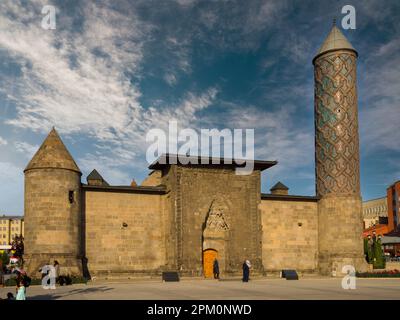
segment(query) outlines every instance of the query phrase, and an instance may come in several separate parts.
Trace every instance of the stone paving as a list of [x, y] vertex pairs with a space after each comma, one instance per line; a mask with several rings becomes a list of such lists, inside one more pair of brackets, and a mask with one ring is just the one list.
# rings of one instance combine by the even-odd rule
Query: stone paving
[[[134, 281], [116, 282], [106, 281], [92, 283], [58, 287], [54, 290], [46, 290], [39, 286], [32, 286], [27, 289], [27, 298], [33, 300], [59, 299], [74, 300], [133, 299], [157, 300], [164, 299], [181, 299], [198, 300], [207, 299], [270, 300], [293, 299], [341, 299], [345, 300], [352, 299], [400, 299], [400, 279], [357, 279], [355, 290], [344, 290], [341, 286], [341, 279], [325, 278], [323, 279], [301, 279], [297, 281], [290, 281], [283, 279], [261, 279], [244, 283], [238, 281], [190, 280], [183, 280], [177, 283], [164, 283], [160, 281]], [[15, 292], [15, 288], [11, 287], [0, 288], [0, 297], [5, 299], [7, 292]]]

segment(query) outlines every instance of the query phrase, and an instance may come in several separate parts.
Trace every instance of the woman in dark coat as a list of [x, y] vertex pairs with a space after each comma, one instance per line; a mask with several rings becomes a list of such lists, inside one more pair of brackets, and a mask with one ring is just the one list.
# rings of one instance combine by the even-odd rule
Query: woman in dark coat
[[242, 281], [244, 282], [248, 282], [249, 280], [250, 266], [251, 266], [249, 261], [247, 260], [245, 260], [242, 267], [243, 269], [243, 277]]
[[217, 259], [215, 259], [213, 265], [213, 269], [214, 279], [219, 279], [219, 264]]

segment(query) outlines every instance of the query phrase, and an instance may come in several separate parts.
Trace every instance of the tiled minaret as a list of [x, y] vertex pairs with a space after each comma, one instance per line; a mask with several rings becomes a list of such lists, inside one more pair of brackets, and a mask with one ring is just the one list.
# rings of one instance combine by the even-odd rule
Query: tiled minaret
[[47, 137], [24, 171], [25, 177], [25, 268], [32, 277], [37, 277], [39, 268], [48, 263], [52, 264], [56, 259], [60, 264], [60, 270], [61, 274], [80, 275], [82, 271], [80, 236], [80, 214], [81, 210], [80, 205], [81, 172], [54, 128]]
[[323, 274], [340, 276], [344, 265], [352, 265], [358, 270], [366, 268], [363, 256], [362, 233], [362, 214], [360, 190], [358, 118], [356, 75], [356, 64], [358, 54], [335, 24], [313, 60], [315, 81], [315, 149], [316, 171], [316, 187], [317, 195], [321, 197], [319, 204], [319, 271]]

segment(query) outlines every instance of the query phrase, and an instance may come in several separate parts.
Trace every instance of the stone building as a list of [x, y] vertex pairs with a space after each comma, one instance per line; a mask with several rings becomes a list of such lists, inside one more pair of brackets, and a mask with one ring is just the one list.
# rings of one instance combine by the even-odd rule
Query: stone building
[[387, 188], [387, 196], [376, 199], [374, 199], [363, 202], [363, 212], [364, 226], [367, 230], [364, 230], [364, 237], [373, 233], [390, 236], [398, 235], [400, 231], [399, 213], [400, 211], [400, 181], [396, 181]]
[[0, 245], [7, 245], [11, 244], [15, 237], [25, 236], [24, 235], [24, 217], [20, 216], [11, 216], [3, 215], [1, 216], [0, 217]]
[[377, 225], [388, 225], [388, 217], [387, 196], [375, 199], [370, 200], [362, 202], [363, 213], [364, 229], [367, 229]]
[[134, 183], [123, 186], [111, 186], [95, 170], [88, 176], [85, 183], [81, 183], [81, 172], [54, 129], [50, 133], [25, 170], [25, 246], [27, 269], [33, 273], [43, 264], [55, 259], [61, 263], [63, 272], [72, 274], [145, 276], [158, 275], [165, 270], [175, 270], [186, 276], [208, 276], [211, 264], [215, 256], [219, 258], [221, 275], [227, 277], [241, 274], [243, 259], [251, 260], [253, 276], [277, 273], [283, 269], [295, 269], [301, 273], [340, 274], [343, 265], [352, 265], [359, 270], [366, 268], [363, 258], [362, 232], [363, 228], [359, 178], [359, 151], [356, 83], [356, 65], [357, 53], [335, 25], [314, 59], [315, 75], [316, 196], [290, 195], [286, 186], [278, 182], [268, 194], [261, 193], [261, 173], [278, 163], [274, 161], [254, 161], [254, 172], [248, 175], [235, 175], [235, 165], [222, 159], [220, 164], [206, 164], [197, 157], [190, 157], [190, 164], [170, 162], [172, 155], [164, 155], [148, 167], [151, 171], [147, 179], [139, 186]]

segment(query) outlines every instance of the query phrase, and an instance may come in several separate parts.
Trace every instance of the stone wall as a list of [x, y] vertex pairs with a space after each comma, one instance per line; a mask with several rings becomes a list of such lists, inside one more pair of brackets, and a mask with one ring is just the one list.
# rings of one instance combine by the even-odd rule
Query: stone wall
[[318, 227], [319, 239], [319, 272], [324, 275], [331, 275], [336, 276], [341, 275], [343, 266], [347, 265], [351, 265], [355, 267], [357, 271], [367, 271], [369, 268], [364, 259], [362, 234], [363, 230], [363, 222], [361, 212], [361, 198], [357, 196], [341, 196], [329, 195], [323, 197], [319, 202], [319, 223]]
[[[25, 255], [26, 264], [25, 267], [33, 277], [39, 276], [38, 269], [46, 264], [51, 263], [56, 260], [60, 263], [63, 273], [76, 274], [81, 274], [80, 253], [81, 253], [80, 242], [80, 174], [70, 170], [64, 169], [31, 169], [25, 173]], [[73, 198], [71, 202], [69, 200], [69, 193], [73, 191]]]
[[169, 222], [171, 238], [169, 242], [171, 257], [175, 257], [177, 269], [183, 274], [191, 276], [201, 276], [203, 271], [202, 256], [202, 251], [210, 248], [218, 250], [221, 274], [240, 274], [242, 262], [246, 259], [251, 259], [255, 271], [262, 272], [260, 227], [261, 219], [257, 206], [260, 200], [260, 171], [255, 171], [250, 175], [236, 175], [233, 168], [183, 167], [173, 165], [163, 172], [163, 182], [170, 191], [169, 197], [170, 218]]
[[89, 272], [92, 276], [97, 274], [112, 273], [149, 274], [159, 274], [161, 269], [166, 264], [165, 233], [165, 216], [163, 195], [126, 192], [85, 191], [85, 206], [86, 212], [84, 230], [86, 238], [86, 254]]
[[295, 269], [301, 272], [316, 272], [318, 260], [318, 214], [316, 201], [291, 201], [283, 200], [262, 199], [260, 206], [262, 221], [262, 240], [263, 244], [262, 249], [262, 258], [264, 267], [267, 272], [278, 272], [284, 269]]

